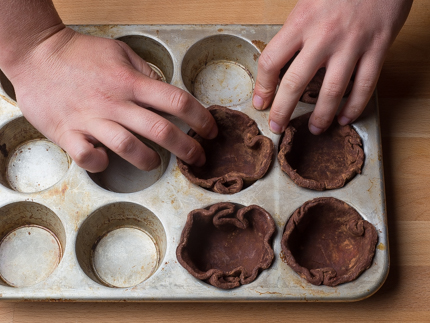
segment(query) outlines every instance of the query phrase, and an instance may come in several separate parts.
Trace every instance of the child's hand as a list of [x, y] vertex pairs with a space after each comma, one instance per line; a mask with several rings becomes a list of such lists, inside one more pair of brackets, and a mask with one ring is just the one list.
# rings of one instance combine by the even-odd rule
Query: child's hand
[[158, 80], [158, 75], [136, 54], [123, 42], [79, 34], [66, 27], [36, 46], [24, 61], [8, 71], [8, 75], [15, 87], [18, 105], [27, 119], [48, 138], [66, 150], [78, 165], [92, 172], [104, 171], [108, 164], [108, 159], [105, 149], [97, 145], [101, 143], [140, 169], [149, 170], [155, 168], [160, 162], [158, 155], [130, 133], [132, 131], [156, 143], [172, 152], [187, 163], [201, 165], [205, 162], [204, 151], [198, 143], [164, 118], [146, 108], [151, 107], [157, 110], [166, 112], [181, 118], [203, 137], [212, 138], [217, 135], [217, 127], [210, 113], [187, 92]]
[[[351, 93], [337, 120], [343, 125], [354, 121], [363, 111], [374, 90], [387, 52], [406, 19], [413, 0], [299, 0], [281, 30], [266, 47], [259, 59], [258, 72], [253, 100], [254, 108], [265, 109], [272, 103], [269, 120], [270, 129], [277, 134], [283, 132], [300, 97], [306, 86], [319, 68], [326, 67], [326, 73], [315, 109], [309, 121], [310, 132], [320, 134], [328, 128], [335, 115], [352, 74], [355, 69], [355, 79]], [[279, 89], [275, 96], [280, 70], [294, 55], [298, 51], [300, 51], [280, 82]]]

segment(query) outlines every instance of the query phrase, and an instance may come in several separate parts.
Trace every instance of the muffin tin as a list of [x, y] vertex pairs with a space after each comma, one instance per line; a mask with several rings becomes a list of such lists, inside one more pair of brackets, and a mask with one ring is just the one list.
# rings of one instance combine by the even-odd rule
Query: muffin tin
[[[13, 88], [5, 76], [0, 74], [0, 298], [9, 300], [152, 301], [157, 300], [194, 301], [347, 301], [363, 299], [374, 293], [383, 283], [388, 273], [389, 258], [380, 133], [376, 93], [371, 99], [366, 109], [354, 126], [363, 141], [365, 160], [362, 172], [341, 189], [319, 192], [298, 187], [283, 173], [275, 156], [266, 175], [239, 193], [228, 195], [214, 193], [190, 183], [179, 171], [175, 156], [153, 143], [147, 143], [160, 154], [160, 168], [148, 173], [142, 172], [113, 155], [108, 169], [101, 174], [90, 175], [74, 163], [63, 150], [48, 141], [24, 119], [16, 103]], [[253, 110], [251, 100], [260, 51], [280, 29], [280, 25], [123, 25], [100, 26], [71, 26], [78, 32], [123, 40], [150, 63], [163, 80], [190, 92], [206, 106], [218, 104], [243, 112], [255, 120], [261, 133], [272, 139], [277, 150], [280, 137], [271, 133], [268, 127], [268, 111]], [[178, 262], [175, 254], [188, 214], [193, 210], [207, 207], [219, 202], [229, 202], [246, 206], [256, 204], [268, 211], [275, 221], [276, 231], [273, 241], [275, 258], [271, 267], [263, 271], [252, 283], [230, 290], [219, 289], [194, 278]], [[371, 267], [354, 281], [334, 287], [312, 285], [296, 274], [284, 261], [280, 243], [285, 224], [293, 212], [305, 202], [315, 197], [337, 197], [355, 208], [363, 218], [376, 227], [378, 234], [378, 243]], [[299, 102], [292, 117], [309, 112], [315, 106]], [[187, 125], [173, 116], [163, 115], [186, 132], [190, 129]]]

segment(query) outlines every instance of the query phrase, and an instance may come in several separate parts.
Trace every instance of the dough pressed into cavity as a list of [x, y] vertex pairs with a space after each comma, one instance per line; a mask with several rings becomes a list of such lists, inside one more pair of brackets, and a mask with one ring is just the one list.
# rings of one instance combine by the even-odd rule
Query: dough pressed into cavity
[[271, 245], [276, 228], [274, 220], [268, 212], [256, 205], [244, 207], [227, 202], [221, 202], [204, 209], [196, 209], [189, 213], [176, 252], [178, 261], [191, 275], [216, 287], [224, 289], [232, 289], [251, 282], [255, 280], [260, 272], [270, 267], [274, 259], [274, 252]]
[[274, 146], [271, 139], [260, 134], [255, 121], [242, 112], [219, 106], [212, 106], [207, 109], [213, 115], [218, 127], [218, 136], [214, 139], [209, 140], [201, 137], [191, 129], [188, 134], [200, 143], [204, 150], [206, 155], [206, 164], [200, 167], [187, 164], [178, 158], [177, 161], [179, 168], [182, 173], [189, 181], [206, 189], [223, 194], [231, 194], [236, 193], [247, 187], [265, 175], [268, 170], [272, 160], [274, 152]]
[[346, 203], [333, 197], [320, 197], [305, 203], [293, 213], [286, 225], [281, 244], [286, 263], [303, 278], [315, 285], [336, 286], [340, 284], [353, 281], [367, 269], [371, 266], [375, 251], [378, 238], [376, 229], [372, 224], [362, 218], [358, 212]]
[[339, 125], [335, 119], [332, 124], [325, 132], [319, 135], [313, 135], [308, 128], [308, 123], [311, 112], [291, 120], [284, 133], [280, 146], [278, 157], [282, 170], [298, 185], [302, 187], [320, 191], [330, 189], [341, 188], [357, 174], [360, 174], [364, 161], [364, 153], [361, 139], [357, 132], [349, 125], [343, 126]]

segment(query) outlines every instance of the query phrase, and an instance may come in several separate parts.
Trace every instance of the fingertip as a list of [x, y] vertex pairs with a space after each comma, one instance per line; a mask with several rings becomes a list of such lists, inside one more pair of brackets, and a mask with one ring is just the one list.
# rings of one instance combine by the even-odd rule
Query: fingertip
[[201, 153], [200, 155], [194, 163], [191, 163], [196, 166], [201, 167], [206, 163], [206, 157], [204, 153]]
[[[198, 105], [195, 107], [197, 108], [192, 114], [194, 118], [200, 113], [200, 121], [196, 119], [194, 120], [190, 120], [187, 122], [195, 132], [199, 134], [202, 137], [206, 139], [213, 139], [217, 137], [218, 133], [218, 127], [216, 122], [212, 114], [203, 106], [197, 101], [196, 101]], [[182, 117], [185, 119], [185, 116]]]
[[253, 107], [257, 110], [263, 110], [264, 106], [264, 101], [258, 94], [254, 94], [252, 102], [253, 103]]
[[96, 173], [104, 171], [108, 167], [109, 161], [105, 148], [101, 147], [95, 147], [91, 144], [89, 142], [87, 147], [82, 147], [82, 149], [76, 153], [71, 155], [72, 158], [78, 166], [86, 170], [91, 173]]
[[202, 166], [206, 163], [206, 159], [205, 152], [202, 146], [196, 141], [187, 136], [187, 137], [193, 141], [189, 142], [190, 146], [189, 145], [188, 152], [181, 158], [179, 155], [178, 157], [188, 164], [198, 166], [196, 167], [200, 167]]
[[[161, 159], [158, 153], [154, 151], [150, 148], [148, 146], [149, 150], [147, 151], [147, 155], [152, 155], [150, 156], [145, 156], [144, 160], [143, 158], [140, 164], [136, 165], [135, 165], [138, 169], [146, 171], [150, 171], [155, 169], [160, 166], [161, 162]], [[150, 152], [152, 151], [153, 153]]]
[[[106, 148], [102, 147], [95, 147], [96, 160], [96, 164], [94, 167], [94, 171], [92, 172], [99, 172], [103, 171], [108, 167], [109, 163], [109, 159], [107, 153]], [[90, 172], [91, 172], [91, 170], [87, 170]]]
[[156, 70], [145, 60], [140, 56], [126, 43], [120, 40], [118, 40], [118, 44], [124, 49], [129, 59], [131, 64], [136, 70], [154, 80], [163, 81], [162, 77], [158, 74]]
[[280, 134], [284, 132], [285, 128], [274, 121], [272, 120], [269, 121], [269, 126], [271, 131], [276, 134]]
[[343, 115], [338, 117], [338, 123], [342, 126], [344, 126], [349, 124], [353, 121], [351, 119]]
[[311, 133], [315, 135], [319, 135], [323, 133], [324, 131], [324, 129], [318, 127], [310, 123], [309, 125], [309, 129]]
[[218, 133], [218, 128], [216, 123], [215, 121], [207, 137], [209, 139], [213, 139], [217, 137]]
[[[151, 70], [148, 75], [151, 79], [159, 81], [163, 81], [162, 77], [150, 66], [149, 67]], [[146, 61], [145, 63], [147, 64]]]
[[58, 143], [69, 155], [78, 166], [92, 173], [100, 172], [106, 169], [109, 163], [108, 157], [104, 147], [94, 147], [99, 142], [91, 136], [87, 136], [81, 133], [70, 131], [62, 135]]

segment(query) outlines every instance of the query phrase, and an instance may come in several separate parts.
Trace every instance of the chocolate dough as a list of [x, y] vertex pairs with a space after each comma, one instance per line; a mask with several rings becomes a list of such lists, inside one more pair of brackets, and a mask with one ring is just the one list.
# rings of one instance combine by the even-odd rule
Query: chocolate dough
[[271, 163], [274, 150], [274, 145], [270, 138], [260, 135], [255, 121], [242, 112], [233, 110], [220, 106], [211, 106], [208, 109], [215, 119], [218, 127], [218, 135], [215, 139], [209, 140], [203, 138], [190, 129], [188, 134], [198, 141], [202, 146], [206, 155], [206, 165], [199, 167], [187, 164], [178, 158], [177, 161], [180, 170], [188, 180], [195, 184], [218, 193], [227, 194], [231, 194], [239, 192], [242, 188], [250, 185], [265, 175]]
[[341, 126], [335, 120], [326, 132], [320, 135], [313, 135], [308, 128], [308, 121], [311, 113], [307, 113], [292, 120], [286, 129], [281, 143], [278, 157], [282, 170], [299, 186], [315, 190], [333, 189], [342, 187], [358, 173], [361, 173], [361, 169], [364, 162], [364, 153], [362, 147], [361, 139], [357, 132], [349, 125]]
[[332, 197], [324, 197], [314, 199], [303, 204], [300, 208], [296, 210], [288, 221], [282, 238], [281, 245], [287, 264], [303, 278], [315, 285], [323, 284], [329, 286], [334, 286], [354, 280], [364, 271], [370, 267], [374, 256], [378, 238], [376, 230], [372, 224], [362, 219], [356, 210], [344, 202]]
[[275, 223], [270, 214], [259, 206], [254, 205], [243, 207], [227, 202], [221, 202], [213, 205], [206, 209], [196, 209], [189, 213], [176, 253], [179, 262], [191, 275], [216, 287], [224, 289], [229, 289], [250, 283], [256, 279], [259, 272], [270, 267], [274, 258], [274, 254], [271, 244], [272, 237], [275, 231]]

